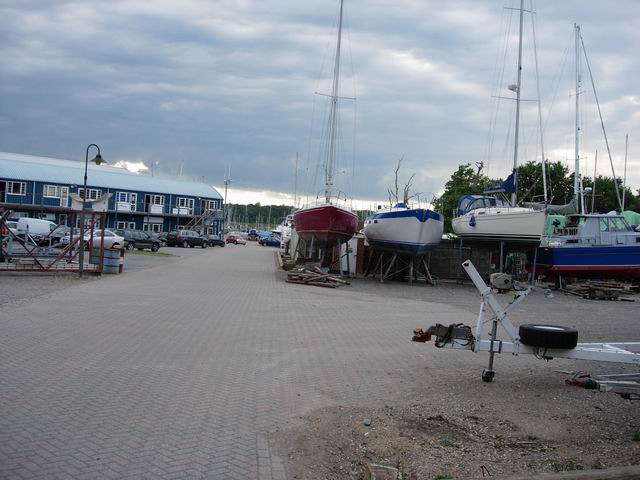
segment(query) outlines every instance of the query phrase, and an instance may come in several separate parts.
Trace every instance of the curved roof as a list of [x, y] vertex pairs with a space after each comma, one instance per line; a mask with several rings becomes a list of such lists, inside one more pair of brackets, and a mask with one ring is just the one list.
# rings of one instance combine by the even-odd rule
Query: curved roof
[[[222, 199], [220, 193], [212, 186], [202, 183], [132, 173], [123, 168], [104, 165], [97, 166], [90, 163], [88, 169], [88, 186], [152, 193], [174, 194], [201, 197], [212, 199]], [[46, 182], [75, 185], [82, 185], [84, 174], [84, 162], [80, 161], [66, 160], [4, 152], [0, 152], [0, 178], [30, 181]]]

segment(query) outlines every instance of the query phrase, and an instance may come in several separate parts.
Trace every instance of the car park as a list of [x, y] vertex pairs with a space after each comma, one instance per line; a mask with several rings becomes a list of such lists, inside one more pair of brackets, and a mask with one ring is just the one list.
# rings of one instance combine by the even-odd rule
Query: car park
[[154, 252], [158, 251], [161, 245], [160, 240], [148, 233], [141, 230], [119, 229], [114, 232], [124, 238], [124, 246], [129, 250], [137, 249], [140, 250], [149, 249]]
[[219, 235], [211, 234], [205, 236], [207, 239], [209, 246], [213, 247], [215, 246], [219, 246], [223, 247], [225, 246], [225, 242], [221, 239]]
[[192, 248], [199, 246], [206, 249], [209, 245], [207, 239], [200, 235], [196, 232], [191, 230], [183, 229], [184, 230], [171, 231], [167, 236], [167, 247], [179, 246], [185, 248], [189, 247]]
[[263, 246], [269, 246], [280, 247], [281, 245], [281, 240], [280, 236], [275, 235], [271, 235], [271, 236], [261, 239], [260, 239], [259, 243]]
[[246, 245], [246, 241], [242, 238], [240, 236], [234, 235], [228, 235], [226, 239], [226, 243], [228, 244], [245, 245]]

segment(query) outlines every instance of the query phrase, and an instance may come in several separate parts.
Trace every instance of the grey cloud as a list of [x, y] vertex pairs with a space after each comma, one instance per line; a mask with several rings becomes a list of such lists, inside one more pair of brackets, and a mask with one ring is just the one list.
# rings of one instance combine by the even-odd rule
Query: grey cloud
[[[12, 151], [77, 159], [87, 143], [99, 142], [106, 157], [160, 162], [159, 170], [171, 175], [184, 161], [184, 172], [219, 184], [229, 163], [233, 165], [235, 186], [290, 191], [293, 187], [292, 160], [297, 150], [301, 155], [301, 172], [314, 172], [318, 156], [309, 147], [312, 112], [316, 138], [320, 128], [322, 98], [313, 93], [327, 91], [327, 80], [317, 81], [324, 58], [325, 77], [332, 47], [337, 2], [250, 1], [216, 2], [201, 0], [98, 1], [6, 2], [1, 8], [0, 85], [1, 149]], [[361, 198], [383, 198], [396, 159], [405, 154], [404, 172], [417, 172], [417, 191], [438, 191], [458, 164], [482, 160], [486, 153], [493, 70], [505, 13], [502, 6], [512, 2], [347, 0], [343, 94], [357, 96], [354, 194]], [[637, 48], [640, 38], [638, 22], [640, 7], [636, 2], [575, 2], [535, 2], [542, 92], [546, 103], [553, 97], [558, 66], [568, 45], [574, 20], [582, 24], [616, 158], [620, 163], [624, 133], [640, 134]], [[545, 130], [547, 152], [563, 152], [570, 148], [570, 80], [566, 71]], [[510, 159], [507, 132], [513, 116], [507, 104], [496, 130], [491, 171], [496, 177], [508, 171]], [[584, 144], [586, 157], [602, 145], [598, 120], [593, 116], [592, 100], [585, 94]], [[535, 158], [536, 111], [531, 104], [523, 107], [523, 160]], [[352, 153], [353, 105], [345, 100], [343, 152]], [[525, 67], [529, 83], [522, 89], [532, 96], [530, 53]], [[500, 95], [514, 75], [513, 64], [508, 64]], [[353, 160], [347, 156], [340, 165], [350, 171]], [[299, 182], [311, 190], [310, 175]], [[640, 172], [629, 180], [640, 185]]]

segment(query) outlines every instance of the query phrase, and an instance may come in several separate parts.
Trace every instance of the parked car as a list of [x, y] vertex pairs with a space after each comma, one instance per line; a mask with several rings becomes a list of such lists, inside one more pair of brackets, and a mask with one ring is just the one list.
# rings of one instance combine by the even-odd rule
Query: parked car
[[143, 250], [147, 248], [154, 252], [158, 251], [161, 245], [160, 240], [148, 233], [141, 230], [118, 229], [114, 232], [124, 238], [124, 245], [129, 251], [135, 248], [139, 250]]
[[271, 246], [280, 247], [281, 245], [281, 239], [279, 236], [275, 235], [271, 235], [271, 236], [264, 238], [260, 239], [259, 243], [263, 246]]
[[226, 243], [228, 244], [245, 245], [246, 245], [246, 241], [239, 236], [233, 235], [228, 235], [226, 239]]
[[[121, 236], [108, 229], [104, 229], [104, 248], [109, 249], [114, 249], [123, 248], [124, 244], [124, 238]], [[93, 233], [93, 238], [90, 230], [84, 233], [84, 245], [86, 249], [91, 242], [94, 247], [100, 247], [102, 234], [102, 230], [96, 229]], [[69, 231], [65, 236], [61, 238], [60, 243], [61, 246], [69, 245], [70, 239]], [[75, 228], [74, 235], [74, 239], [79, 236], [79, 230]]]
[[159, 241], [161, 246], [163, 247], [167, 245], [167, 234], [163, 232], [159, 233], [151, 233], [151, 235], [156, 237]]
[[259, 236], [259, 234], [256, 229], [251, 229], [248, 234], [247, 236], [247, 240], [252, 241], [258, 240]]
[[224, 247], [225, 246], [225, 242], [221, 239], [219, 235], [211, 234], [204, 236], [207, 238], [209, 246], [213, 247], [217, 245], [218, 246]]
[[202, 248], [208, 248], [208, 243], [207, 239], [201, 236], [195, 231], [183, 229], [184, 230], [171, 231], [167, 236], [167, 246], [171, 247], [174, 246], [178, 246], [186, 248], [188, 247], [192, 248], [199, 245]]
[[49, 220], [33, 218], [22, 217], [17, 220], [17, 228], [18, 232], [23, 234], [28, 231], [29, 235], [42, 237], [48, 235], [55, 230], [58, 226], [57, 224]]
[[9, 236], [11, 232], [15, 235], [19, 234], [18, 233], [17, 224], [17, 220], [6, 220], [5, 223], [6, 230], [2, 231], [2, 235]]

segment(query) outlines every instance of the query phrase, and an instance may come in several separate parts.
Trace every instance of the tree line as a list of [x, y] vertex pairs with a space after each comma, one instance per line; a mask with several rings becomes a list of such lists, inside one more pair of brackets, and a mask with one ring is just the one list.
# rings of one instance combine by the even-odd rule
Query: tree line
[[[502, 183], [503, 178], [491, 178], [482, 173], [481, 168], [475, 168], [468, 164], [459, 166], [446, 183], [444, 192], [436, 202], [435, 208], [445, 215], [445, 231], [451, 232], [451, 218], [460, 197], [467, 194], [481, 194], [484, 190]], [[530, 161], [517, 167], [517, 193], [519, 202], [541, 202], [544, 197], [544, 191], [542, 178], [542, 165], [538, 162]], [[564, 164], [560, 161], [547, 163], [548, 201], [554, 204], [566, 204], [573, 198], [574, 176]], [[595, 180], [595, 199], [590, 194], [584, 198], [591, 212], [592, 199], [595, 202], [593, 211], [604, 213], [619, 209], [616, 186], [622, 197], [622, 180], [607, 176], [598, 175]], [[634, 193], [627, 185], [625, 197], [625, 209], [640, 212], [640, 189]], [[582, 176], [582, 182], [585, 189], [594, 187], [594, 178]]]

